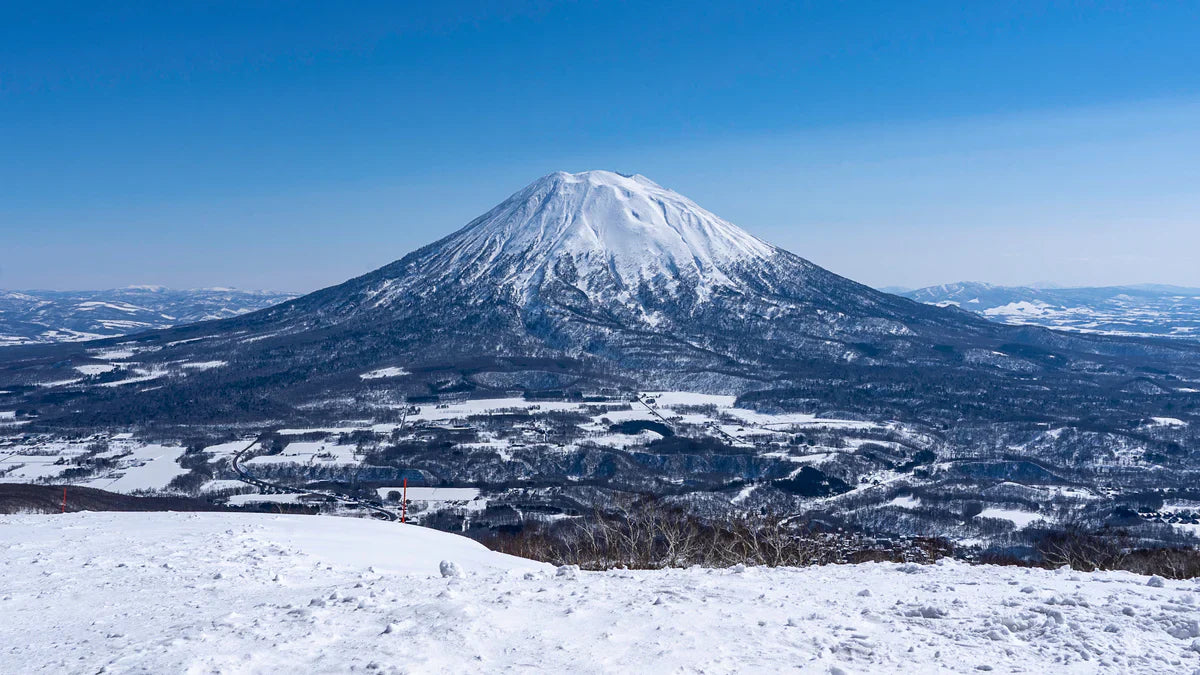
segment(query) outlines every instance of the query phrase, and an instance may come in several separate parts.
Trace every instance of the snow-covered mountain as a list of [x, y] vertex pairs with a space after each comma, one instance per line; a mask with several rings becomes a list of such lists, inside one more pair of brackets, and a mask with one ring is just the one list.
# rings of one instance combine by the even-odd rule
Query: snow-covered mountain
[[[574, 174], [560, 172], [543, 177], [439, 244], [424, 261], [425, 283], [491, 283], [511, 294], [516, 301], [531, 305], [557, 280], [569, 283], [597, 301], [629, 301], [632, 292], [646, 282], [679, 294], [685, 286], [701, 297], [710, 297], [717, 287], [735, 287], [734, 272], [755, 265], [767, 265], [777, 250], [683, 197], [639, 175], [625, 176], [600, 170]], [[386, 283], [379, 291], [383, 300], [399, 290]]]
[[[244, 316], [99, 341], [0, 348], [0, 433], [0, 449], [9, 448], [0, 479], [85, 481], [118, 489], [229, 480], [230, 455], [272, 429], [288, 449], [247, 466], [288, 487], [320, 481], [387, 488], [405, 481], [484, 488], [497, 500], [469, 520], [503, 527], [514, 512], [581, 513], [604, 501], [605, 491], [668, 494], [714, 509], [719, 504], [815, 512], [833, 522], [901, 535], [937, 531], [960, 538], [1031, 545], [1030, 519], [1075, 517], [1130, 527], [1149, 490], [1186, 488], [1200, 480], [1200, 343], [1093, 334], [1000, 324], [955, 307], [937, 307], [873, 290], [755, 238], [689, 201], [642, 178], [590, 172], [544, 176], [461, 230], [359, 278]], [[214, 462], [182, 453], [197, 438], [207, 438]], [[1174, 532], [1165, 533], [1139, 532], [1161, 543]]]
[[136, 286], [127, 288], [92, 291], [0, 291], [0, 346], [91, 340], [125, 335], [147, 330], [232, 317], [292, 299], [295, 295], [262, 291], [243, 291], [225, 288], [176, 290], [155, 286]]
[[[437, 308], [493, 306], [515, 310], [530, 318], [551, 320], [563, 313], [585, 313], [602, 322], [620, 322], [612, 328], [661, 329], [664, 321], [678, 323], [735, 300], [748, 306], [736, 312], [754, 311], [766, 295], [779, 294], [800, 302], [822, 301], [802, 286], [813, 275], [824, 285], [836, 284], [830, 275], [812, 264], [760, 240], [682, 196], [640, 175], [626, 176], [603, 170], [573, 174], [558, 172], [535, 181], [459, 231], [373, 273], [312, 296], [281, 310], [320, 314], [332, 312], [339, 320], [381, 312], [407, 312], [415, 305], [431, 301]], [[851, 294], [871, 296], [869, 302], [880, 301], [880, 294], [856, 285]], [[770, 311], [773, 301], [758, 310]]]
[[[664, 356], [682, 370], [723, 368], [733, 362], [749, 364], [802, 354], [847, 361], [865, 356], [846, 344], [915, 335], [920, 325], [963, 325], [963, 319], [894, 298], [833, 274], [793, 254], [763, 242], [684, 197], [642, 177], [593, 170], [578, 174], [556, 173], [541, 178], [457, 232], [379, 270], [255, 316], [262, 325], [304, 326], [361, 326], [377, 338], [401, 329], [406, 343], [416, 324], [423, 326], [421, 340], [437, 335], [433, 348], [466, 356], [530, 356], [616, 359], [636, 368]], [[646, 342], [664, 340], [671, 346], [648, 351]], [[769, 336], [770, 346], [756, 342]]]
[[1124, 335], [1153, 336], [1200, 339], [1200, 289], [1158, 285], [1060, 288], [1000, 286], [976, 282], [962, 282], [922, 288], [897, 294], [922, 302], [942, 306], [953, 306], [982, 315], [992, 320], [1013, 324], [1031, 324], [1066, 330]]
[[[1069, 379], [1073, 390], [1101, 396], [1097, 378], [1117, 387], [1139, 368], [1164, 373], [1200, 368], [1196, 346], [1160, 344], [998, 325], [967, 312], [922, 304], [863, 286], [756, 238], [682, 196], [643, 177], [592, 171], [578, 174], [555, 173], [538, 179], [462, 229], [362, 277], [245, 316], [137, 335], [100, 345], [9, 351], [0, 371], [0, 389], [18, 393], [17, 405], [38, 409], [43, 417], [93, 409], [96, 421], [127, 415], [222, 420], [331, 409], [326, 402], [490, 392], [673, 389], [740, 394], [769, 390], [770, 399], [796, 405], [864, 406], [891, 416], [906, 410], [959, 409], [963, 391], [1006, 389], [1025, 415], [1063, 405], [1063, 396], [1046, 394], [1049, 382]], [[81, 364], [101, 373], [79, 378]], [[1036, 385], [1022, 376], [1045, 374]], [[365, 373], [390, 373], [389, 377], [361, 377]]]

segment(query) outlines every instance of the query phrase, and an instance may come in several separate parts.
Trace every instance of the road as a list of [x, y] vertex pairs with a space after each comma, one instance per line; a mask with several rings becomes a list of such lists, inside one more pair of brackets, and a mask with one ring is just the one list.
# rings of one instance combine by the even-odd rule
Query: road
[[232, 457], [232, 466], [238, 477], [242, 481], [266, 491], [277, 491], [287, 493], [319, 494], [336, 499], [342, 505], [367, 509], [390, 521], [399, 521], [401, 517], [389, 510], [370, 504], [349, 496], [327, 490], [313, 490], [305, 487], [291, 486], [269, 482], [255, 477], [242, 466], [241, 461], [244, 455], [260, 443], [260, 439], [256, 439]]
[[[649, 412], [660, 420], [669, 428], [676, 432], [674, 425], [645, 400], [646, 396], [641, 394], [637, 394], [637, 401], [643, 405]], [[740, 439], [726, 432], [720, 428], [719, 424], [714, 423], [708, 428], [713, 431], [731, 445], [735, 445], [742, 442]]]

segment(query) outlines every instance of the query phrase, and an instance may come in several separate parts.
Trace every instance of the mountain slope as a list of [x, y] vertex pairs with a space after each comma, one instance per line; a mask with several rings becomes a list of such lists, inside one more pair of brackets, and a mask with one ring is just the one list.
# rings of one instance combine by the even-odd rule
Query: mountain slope
[[[14, 348], [0, 354], [0, 390], [12, 392], [0, 405], [36, 409], [40, 422], [92, 424], [144, 420], [289, 420], [298, 415], [349, 414], [349, 409], [393, 404], [404, 397], [470, 393], [651, 387], [749, 394], [773, 405], [841, 407], [889, 415], [935, 414], [952, 420], [970, 410], [995, 415], [987, 400], [1004, 390], [1008, 416], [1042, 414], [1054, 409], [1095, 414], [1119, 405], [1125, 389], [1173, 391], [1161, 378], [1200, 378], [1200, 347], [1174, 343], [1062, 334], [1035, 328], [1000, 326], [963, 311], [929, 306], [867, 288], [756, 238], [647, 179], [598, 171], [544, 176], [461, 230], [377, 271], [249, 315], [83, 346]], [[1146, 398], [1143, 408], [1120, 403], [1125, 414], [1158, 410], [1162, 399]], [[377, 370], [393, 376], [362, 379]]]
[[898, 293], [903, 296], [925, 303], [943, 306], [954, 306], [980, 314], [990, 319], [1011, 324], [1030, 324], [1068, 330], [1112, 334], [1200, 339], [1200, 289], [1154, 285], [1066, 288], [1005, 287], [975, 282], [959, 282]]
[[118, 289], [91, 291], [0, 291], [0, 346], [91, 340], [125, 335], [143, 331], [235, 316], [293, 299], [295, 295], [270, 292], [217, 289], [175, 290], [151, 286], [140, 286]]

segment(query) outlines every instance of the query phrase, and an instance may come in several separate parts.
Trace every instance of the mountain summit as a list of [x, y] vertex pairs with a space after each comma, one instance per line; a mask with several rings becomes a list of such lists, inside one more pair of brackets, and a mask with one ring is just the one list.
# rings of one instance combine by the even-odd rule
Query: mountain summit
[[[578, 357], [614, 339], [623, 344], [627, 330], [668, 332], [676, 341], [684, 334], [703, 333], [745, 319], [769, 317], [784, 322], [794, 312], [808, 324], [834, 321], [843, 311], [870, 315], [870, 332], [906, 333], [903, 324], [887, 322], [892, 315], [928, 311], [846, 280], [759, 239], [699, 206], [693, 201], [642, 176], [590, 170], [575, 174], [556, 172], [536, 180], [460, 230], [385, 267], [287, 307], [290, 313], [340, 322], [351, 319], [385, 325], [411, 313], [420, 315], [425, 326], [438, 326], [458, 310], [470, 312], [446, 330], [445, 342], [476, 352], [482, 344], [462, 323], [507, 323], [512, 329], [489, 333], [483, 344], [508, 336], [492, 353], [546, 353], [546, 347]], [[707, 352], [720, 337], [686, 341]]]
[[639, 175], [627, 176], [605, 171], [590, 171], [576, 174], [558, 172], [539, 179], [438, 245], [427, 271], [434, 276], [479, 281], [490, 279], [527, 296], [549, 276], [556, 276], [587, 291], [632, 290], [645, 283], [690, 281], [698, 288], [733, 284], [729, 272], [738, 266], [766, 261], [776, 253], [774, 248], [700, 207], [694, 202]]
[[[253, 314], [76, 347], [17, 353], [0, 363], [0, 390], [23, 392], [13, 406], [37, 409], [46, 418], [79, 414], [194, 419], [286, 418], [319, 406], [417, 396], [668, 387], [716, 393], [787, 392], [770, 396], [806, 408], [816, 401], [859, 408], [865, 405], [897, 415], [935, 401], [954, 410], [980, 387], [1001, 392], [1034, 412], [1054, 404], [1056, 378], [1099, 396], [1119, 396], [1093, 382], [1108, 377], [1121, 392], [1128, 378], [1192, 368], [1198, 361], [1196, 348], [1057, 333], [1021, 326], [1000, 326], [958, 309], [928, 306], [863, 286], [763, 241], [643, 176], [593, 171], [545, 175], [451, 235], [363, 276]], [[83, 364], [113, 381], [77, 378]], [[94, 363], [107, 353], [131, 355], [119, 363]], [[122, 383], [157, 382], [138, 391]], [[934, 400], [923, 382], [938, 382]]]
[[[528, 308], [560, 289], [581, 293], [593, 301], [629, 304], [634, 294], [650, 291], [672, 297], [689, 294], [695, 302], [709, 299], [717, 288], [737, 289], [737, 276], [746, 269], [766, 265], [778, 250], [706, 210], [689, 199], [640, 175], [627, 176], [607, 171], [557, 172], [540, 178], [454, 234], [418, 252], [412, 264], [368, 290], [375, 304], [387, 304], [402, 294], [419, 294], [447, 284], [485, 287], [505, 300]], [[409, 269], [419, 267], [422, 273], [410, 283], [399, 283]]]

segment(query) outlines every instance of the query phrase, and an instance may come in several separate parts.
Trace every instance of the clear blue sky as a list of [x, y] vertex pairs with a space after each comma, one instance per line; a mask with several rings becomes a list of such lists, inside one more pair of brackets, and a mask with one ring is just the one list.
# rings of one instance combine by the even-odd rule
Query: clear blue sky
[[1200, 285], [1200, 2], [880, 2], [697, 3], [547, 2], [239, 2], [2, 3], [0, 17], [0, 288], [96, 288], [141, 283], [310, 290], [363, 273], [453, 230], [543, 173], [598, 168], [642, 173], [768, 240], [867, 284], [912, 286], [963, 279], [1076, 284], [1155, 282]]

